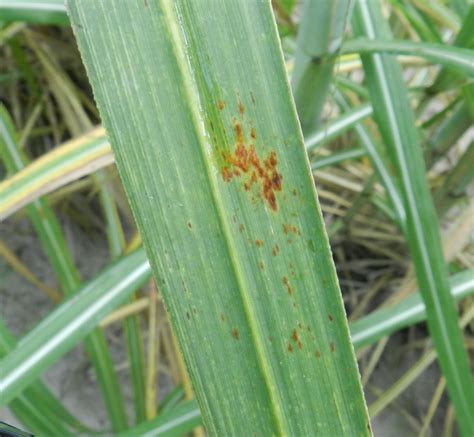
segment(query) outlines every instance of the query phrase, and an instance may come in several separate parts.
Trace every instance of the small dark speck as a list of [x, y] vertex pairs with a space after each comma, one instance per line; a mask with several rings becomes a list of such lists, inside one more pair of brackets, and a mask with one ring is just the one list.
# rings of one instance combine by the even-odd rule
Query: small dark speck
[[334, 343], [332, 340], [330, 343], [330, 351], [333, 352], [334, 352], [335, 348]]
[[190, 228], [191, 230], [192, 226], [191, 222], [188, 222], [187, 224], [188, 228]]
[[221, 321], [225, 321], [225, 318], [223, 314], [220, 314], [220, 317]]
[[190, 315], [189, 312], [186, 312], [186, 316], [188, 320], [190, 319]]
[[321, 357], [321, 354], [319, 350], [317, 350], [316, 349], [315, 354], [318, 359]]
[[237, 340], [239, 340], [239, 333], [237, 329], [235, 328], [234, 327], [231, 333], [232, 337]]
[[330, 313], [328, 316], [329, 321], [332, 322], [333, 321], [333, 317]]
[[293, 352], [293, 348], [291, 344], [292, 343], [288, 343], [288, 347], [287, 348], [289, 352]]

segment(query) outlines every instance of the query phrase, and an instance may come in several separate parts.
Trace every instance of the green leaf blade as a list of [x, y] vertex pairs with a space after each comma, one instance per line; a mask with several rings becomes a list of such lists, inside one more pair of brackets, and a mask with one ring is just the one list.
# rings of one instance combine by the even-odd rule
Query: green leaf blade
[[[190, 2], [129, 3], [118, 8], [114, 2], [71, 2], [72, 21], [101, 112], [115, 150], [116, 158], [157, 282], [169, 310], [209, 433], [236, 435], [257, 432], [300, 435], [314, 432], [367, 434], [368, 421], [329, 248], [283, 66], [270, 9], [266, 3], [248, 2], [238, 3]], [[114, 32], [127, 22], [126, 33]], [[110, 55], [109, 46], [124, 56]], [[139, 99], [142, 110], [132, 108]]]

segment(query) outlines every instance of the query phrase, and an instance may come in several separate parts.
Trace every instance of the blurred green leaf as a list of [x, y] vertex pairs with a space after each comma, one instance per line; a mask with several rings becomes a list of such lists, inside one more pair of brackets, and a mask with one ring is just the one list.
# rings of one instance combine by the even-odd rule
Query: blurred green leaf
[[[468, 435], [474, 433], [474, 417], [470, 406], [474, 405], [474, 383], [471, 376], [453, 301], [449, 292], [448, 273], [442, 251], [437, 218], [429, 191], [426, 179], [421, 147], [407, 95], [400, 67], [395, 58], [389, 55], [363, 55], [362, 59], [366, 80], [374, 110], [374, 117], [396, 169], [407, 216], [407, 242], [410, 249], [420, 291], [426, 306], [428, 324], [441, 368], [446, 379], [449, 393], [456, 409], [458, 420], [463, 434]], [[365, 36], [371, 39], [389, 39], [391, 34], [381, 12], [379, 3], [359, 0], [356, 6], [354, 18], [354, 27], [356, 34]]]

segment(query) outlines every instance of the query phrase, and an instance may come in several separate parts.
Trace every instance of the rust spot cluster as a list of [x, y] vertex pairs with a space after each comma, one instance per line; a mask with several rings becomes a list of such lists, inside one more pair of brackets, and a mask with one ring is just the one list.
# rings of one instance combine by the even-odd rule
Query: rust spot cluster
[[295, 234], [296, 235], [301, 235], [299, 228], [294, 225], [288, 224], [283, 224], [283, 232], [287, 235], [291, 233]]
[[[239, 121], [234, 120], [234, 131], [236, 143], [234, 151], [224, 151], [221, 153], [223, 161], [221, 172], [222, 177], [224, 181], [229, 182], [235, 178], [241, 178], [243, 181], [243, 186], [246, 191], [257, 191], [259, 196], [265, 201], [272, 211], [277, 211], [277, 202], [275, 192], [282, 192], [282, 176], [277, 170], [278, 161], [275, 151], [270, 151], [266, 157], [262, 159], [258, 155], [252, 142], [245, 144], [242, 127]], [[242, 103], [239, 99], [238, 106], [241, 117], [243, 116], [245, 110]], [[255, 140], [256, 136], [255, 130], [252, 126], [250, 133], [251, 141]], [[223, 102], [218, 101], [217, 105], [219, 109], [223, 108]]]

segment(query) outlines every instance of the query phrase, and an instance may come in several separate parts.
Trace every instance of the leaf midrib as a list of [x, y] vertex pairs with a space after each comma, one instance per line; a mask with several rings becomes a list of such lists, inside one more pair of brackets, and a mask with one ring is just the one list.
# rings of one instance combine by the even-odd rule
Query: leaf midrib
[[179, 14], [178, 5], [174, 10], [170, 0], [162, 0], [162, 4], [165, 15], [164, 23], [169, 32], [171, 46], [176, 58], [177, 67], [181, 74], [184, 85], [184, 95], [188, 103], [192, 123], [199, 145], [199, 149], [211, 191], [211, 195], [228, 252], [246, 318], [248, 323], [252, 341], [258, 359], [261, 372], [271, 403], [272, 415], [275, 419], [275, 424], [280, 435], [289, 435], [287, 424], [282, 420], [284, 416], [282, 407], [276, 393], [270, 388], [278, 386], [272, 377], [261, 340], [258, 335], [256, 318], [252, 311], [251, 300], [246, 290], [245, 279], [237, 254], [236, 245], [233, 239], [224, 214], [225, 209], [222, 203], [217, 184], [215, 171], [211, 168], [212, 164], [206, 151], [208, 144], [205, 133], [205, 128], [199, 117], [204, 113], [199, 95], [196, 91], [198, 87], [191, 70], [190, 57], [186, 55], [186, 49], [182, 39], [182, 31], [185, 31], [179, 21], [177, 15]]

